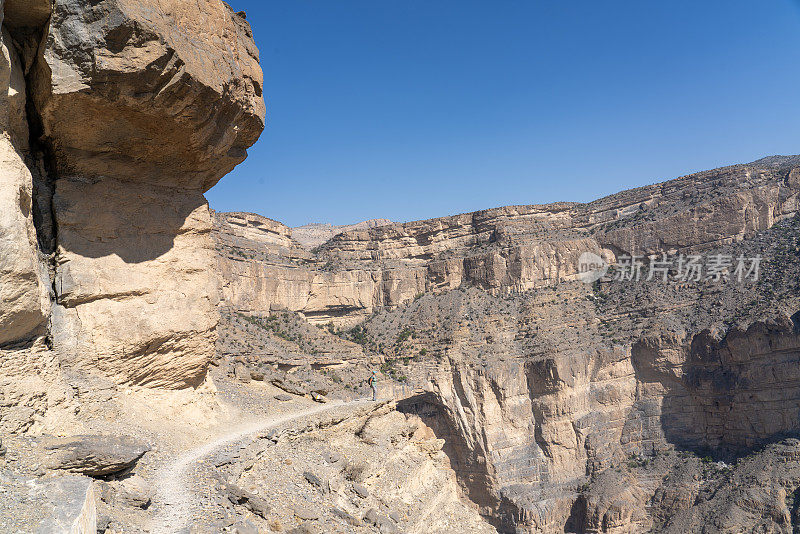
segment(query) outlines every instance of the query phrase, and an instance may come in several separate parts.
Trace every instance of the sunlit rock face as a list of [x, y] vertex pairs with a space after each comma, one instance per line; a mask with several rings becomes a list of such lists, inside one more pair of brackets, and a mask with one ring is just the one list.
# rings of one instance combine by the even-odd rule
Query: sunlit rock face
[[[780, 441], [800, 434], [800, 378], [795, 370], [800, 357], [797, 223], [800, 157], [778, 157], [701, 173], [607, 197], [588, 204], [507, 207], [436, 219], [347, 231], [312, 249], [294, 243], [287, 228], [246, 214], [218, 214], [214, 231], [223, 281], [223, 303], [239, 310], [262, 312], [285, 309], [301, 312], [312, 321], [344, 326], [362, 321], [368, 339], [389, 350], [384, 355], [421, 390], [399, 404], [401, 410], [420, 415], [440, 439], [466, 494], [501, 532], [688, 532], [715, 521], [737, 531], [759, 525], [770, 532], [797, 520], [788, 495], [800, 485], [795, 458], [797, 443]], [[732, 256], [761, 254], [781, 280], [741, 285], [586, 284], [578, 281], [578, 258], [587, 251], [613, 262], [622, 255], [713, 254], [721, 251]], [[762, 473], [747, 460], [729, 473], [735, 480], [758, 480], [758, 492], [727, 490], [713, 495], [702, 479], [718, 459], [730, 463], [778, 442], [758, 462], [775, 466]]]
[[149, 2], [119, 0], [90, 3], [64, 0], [55, 3], [42, 54], [33, 70], [34, 98], [55, 172], [54, 217], [58, 230], [55, 287], [59, 307], [52, 324], [57, 347], [85, 366], [90, 366], [119, 381], [163, 387], [195, 386], [202, 381], [215, 339], [217, 284], [213, 266], [210, 211], [202, 194], [246, 157], [246, 149], [256, 141], [264, 125], [264, 105], [261, 93], [262, 76], [250, 29], [243, 17], [218, 0], [203, 1], [200, 5], [168, 0]]
[[0, 42], [0, 138], [0, 213], [0, 345], [23, 340], [42, 334], [50, 308], [47, 274], [40, 261], [32, 213], [33, 205], [33, 181], [31, 173], [25, 163], [25, 156], [29, 147], [29, 135], [26, 111], [26, 84], [23, 71], [23, 65], [8, 31], [4, 25]]
[[741, 241], [797, 213], [800, 182], [797, 162], [764, 160], [690, 175], [667, 182], [623, 192], [587, 204], [563, 203], [495, 208], [477, 212], [399, 224], [380, 224], [344, 231], [312, 249], [293, 240], [291, 230], [276, 221], [256, 223], [257, 214], [218, 214], [214, 233], [220, 253], [224, 301], [233, 308], [265, 311], [286, 310], [301, 312], [313, 322], [352, 326], [379, 309], [394, 308], [428, 292], [440, 292], [473, 285], [496, 294], [521, 292], [579, 278], [579, 256], [587, 251], [612, 262], [623, 253], [644, 256], [669, 252], [688, 252]]
[[5, 202], [0, 229], [3, 263], [0, 267], [0, 345], [50, 333], [54, 348], [64, 363], [123, 382], [168, 388], [194, 386], [201, 382], [214, 347], [218, 292], [211, 236], [211, 215], [203, 193], [246, 157], [246, 150], [260, 137], [266, 112], [261, 91], [262, 75], [251, 31], [244, 17], [219, 0], [190, 4], [174, 0], [143, 1], [11, 0], [2, 3], [3, 33], [0, 84], [3, 175], [0, 202]]
[[[53, 319], [53, 336], [57, 348], [73, 356], [72, 361], [120, 381], [157, 387], [195, 386], [202, 382], [215, 339], [217, 286], [210, 236], [211, 226], [208, 206], [201, 193], [147, 184], [124, 183], [106, 178], [95, 182], [64, 179], [57, 181], [54, 202], [59, 236], [55, 288], [59, 301]], [[96, 205], [113, 206], [113, 211], [96, 212]]]
[[187, 3], [179, 0], [107, 0], [89, 3], [79, 0], [58, 0], [55, 4], [41, 55], [33, 71], [34, 98], [41, 118], [44, 138], [51, 150], [58, 176], [111, 177], [124, 181], [145, 182], [206, 191], [246, 157], [246, 151], [258, 138], [263, 128], [265, 111], [261, 91], [262, 75], [250, 28], [245, 19], [220, 0]]

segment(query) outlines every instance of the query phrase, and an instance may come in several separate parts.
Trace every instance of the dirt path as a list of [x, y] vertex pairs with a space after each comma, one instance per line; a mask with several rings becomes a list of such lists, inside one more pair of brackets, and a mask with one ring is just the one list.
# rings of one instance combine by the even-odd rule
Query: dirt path
[[369, 402], [365, 400], [358, 400], [345, 403], [332, 403], [282, 415], [234, 430], [200, 446], [187, 450], [161, 468], [154, 481], [156, 493], [152, 504], [157, 513], [150, 524], [149, 532], [156, 534], [173, 534], [181, 532], [187, 532], [196, 516], [195, 512], [198, 505], [196, 491], [201, 484], [201, 474], [197, 472], [201, 462], [228, 447], [246, 439], [255, 434], [323, 412], [337, 408], [361, 405]]

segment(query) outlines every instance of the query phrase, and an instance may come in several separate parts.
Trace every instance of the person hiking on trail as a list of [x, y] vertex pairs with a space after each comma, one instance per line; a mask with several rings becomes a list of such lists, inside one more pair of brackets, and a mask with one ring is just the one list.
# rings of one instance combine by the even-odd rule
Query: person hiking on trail
[[372, 389], [373, 396], [372, 399], [373, 401], [377, 401], [377, 378], [376, 373], [374, 370], [368, 381], [368, 383]]

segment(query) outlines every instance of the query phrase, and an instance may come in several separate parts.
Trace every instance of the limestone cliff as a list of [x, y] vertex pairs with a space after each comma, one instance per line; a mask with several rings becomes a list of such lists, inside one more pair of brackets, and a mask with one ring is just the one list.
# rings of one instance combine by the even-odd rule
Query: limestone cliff
[[[457, 216], [341, 233], [311, 254], [292, 241], [284, 228], [273, 222], [268, 232], [282, 237], [257, 240], [252, 231], [234, 230], [229, 216], [218, 215], [214, 233], [225, 284], [223, 305], [249, 312], [295, 311], [316, 322], [347, 326], [361, 321], [353, 331], [330, 329], [363, 345], [367, 357], [381, 358], [384, 377], [410, 383], [417, 392], [400, 403], [401, 410], [420, 416], [440, 439], [466, 494], [500, 532], [687, 532], [716, 521], [734, 530], [788, 532], [798, 520], [789, 495], [800, 486], [791, 457], [797, 444], [780, 440], [800, 434], [800, 381], [795, 370], [800, 344], [797, 326], [800, 307], [800, 220], [797, 216], [799, 157], [778, 157], [701, 173], [622, 193], [587, 204], [506, 207]], [[643, 280], [640, 284], [578, 282], [578, 256], [592, 251], [614, 262], [623, 254], [700, 253], [764, 257], [762, 278], [754, 284], [716, 284], [707, 280], [675, 285]], [[763, 492], [740, 494], [725, 486], [725, 480], [751, 478], [753, 466], [773, 462], [774, 470], [757, 477]], [[740, 460], [768, 446], [756, 462]], [[253, 225], [254, 216], [236, 215], [245, 227]]]
[[357, 223], [346, 225], [333, 225], [326, 223], [314, 223], [292, 228], [291, 230], [292, 238], [305, 247], [311, 249], [320, 246], [336, 235], [345, 232], [355, 230], [361, 230], [393, 224], [391, 220], [385, 219], [371, 219]]
[[[382, 389], [401, 396], [396, 422], [419, 421], [427, 445], [407, 451], [466, 519], [477, 509], [499, 532], [655, 532], [722, 531], [788, 532], [800, 528], [800, 378], [796, 366], [800, 358], [800, 157], [776, 157], [699, 173], [590, 202], [506, 207], [404, 224], [365, 223], [352, 228], [294, 229], [256, 214], [211, 212], [202, 194], [243, 159], [262, 131], [265, 116], [258, 54], [246, 18], [219, 0], [95, 0], [0, 0], [0, 293], [0, 431], [15, 433], [52, 431], [82, 408], [76, 397], [100, 383], [182, 388], [201, 385], [216, 346], [222, 349], [214, 363], [243, 383], [266, 381], [296, 395], [353, 397], [374, 367], [382, 371]], [[700, 253], [765, 257], [763, 276], [756, 284], [715, 284], [705, 279], [676, 284], [581, 283], [579, 257], [588, 251], [614, 264], [624, 255]], [[408, 435], [368, 457], [399, 450]], [[220, 315], [230, 336], [216, 344]], [[462, 508], [460, 490], [475, 504]], [[432, 507], [438, 491], [423, 491]]]
[[33, 177], [25, 163], [24, 156], [29, 147], [29, 132], [25, 108], [27, 91], [22, 62], [12, 39], [4, 23], [0, 43], [0, 124], [3, 134], [0, 138], [0, 170], [4, 178], [0, 184], [0, 257], [0, 302], [0, 345], [28, 338], [41, 332], [48, 316], [50, 305], [47, 289], [46, 272], [42, 269], [38, 255], [33, 217]]
[[[4, 368], [30, 369], [30, 360], [43, 366], [99, 375], [116, 382], [173, 388], [199, 385], [214, 351], [218, 293], [210, 209], [202, 194], [242, 160], [263, 129], [265, 113], [258, 53], [247, 21], [221, 0], [206, 0], [190, 5], [180, 1], [103, 0], [95, 3], [72, 0], [8, 0], [0, 3], [2, 29], [0, 64], [0, 168], [4, 178], [0, 191], [0, 252], [0, 345]], [[3, 377], [0, 383], [10, 408], [0, 415], [0, 427], [21, 427], [15, 412], [41, 415], [48, 402], [47, 384], [25, 384]], [[53, 354], [31, 358], [31, 354], [52, 348]]]
[[578, 278], [578, 257], [585, 252], [593, 252], [612, 262], [619, 254], [649, 255], [657, 252], [686, 251], [740, 241], [798, 212], [799, 158], [776, 158], [699, 173], [660, 184], [623, 192], [585, 205], [564, 203], [540, 206], [512, 206], [423, 221], [380, 226], [338, 233], [312, 255], [290, 239], [290, 231], [278, 223], [271, 223], [282, 240], [284, 251], [273, 248], [270, 258], [262, 257], [259, 240], [241, 233], [237, 244], [223, 238], [235, 224], [220, 214], [215, 233], [221, 255], [224, 303], [233, 308], [255, 310], [287, 310], [301, 312], [313, 322], [353, 325], [377, 309], [398, 307], [427, 292], [440, 292], [466, 286], [477, 286], [497, 294], [520, 292]]

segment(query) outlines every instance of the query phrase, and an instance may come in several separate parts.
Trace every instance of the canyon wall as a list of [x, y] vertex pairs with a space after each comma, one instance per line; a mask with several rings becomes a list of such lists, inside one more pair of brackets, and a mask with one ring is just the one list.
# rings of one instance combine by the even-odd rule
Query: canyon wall
[[[512, 206], [410, 223], [385, 225], [341, 232], [312, 252], [292, 239], [290, 229], [275, 221], [262, 228], [264, 236], [272, 234], [281, 240], [282, 248], [272, 248], [268, 258], [260, 252], [266, 239], [244, 234], [242, 229], [253, 225], [253, 215], [237, 214], [250, 222], [231, 223], [233, 214], [217, 214], [215, 232], [223, 283], [222, 299], [228, 307], [245, 310], [288, 310], [302, 313], [313, 322], [352, 326], [379, 309], [394, 308], [428, 292], [440, 292], [473, 285], [497, 294], [524, 291], [578, 278], [578, 260], [583, 252], [592, 252], [612, 263], [621, 254], [644, 256], [665, 252], [687, 252], [740, 241], [798, 212], [799, 172], [796, 159], [778, 158], [702, 172], [667, 182], [627, 191], [587, 204], [564, 203], [539, 206]], [[225, 237], [238, 234], [237, 242]]]
[[[203, 194], [242, 160], [263, 129], [265, 113], [258, 53], [246, 18], [220, 0], [203, 0], [190, 6], [182, 1], [103, 0], [89, 3], [76, 0], [0, 1], [2, 21], [2, 58], [0, 62], [0, 128], [0, 168], [4, 177], [0, 190], [0, 250], [0, 343], [4, 368], [30, 369], [27, 362], [38, 361], [40, 365], [97, 375], [113, 382], [172, 388], [200, 385], [214, 350], [218, 295], [211, 213]], [[2, 378], [7, 404], [39, 412], [49, 403], [46, 383], [24, 388]], [[12, 419], [7, 410], [0, 425]]]
[[[235, 309], [264, 311], [283, 310], [301, 312], [312, 322], [352, 326], [376, 310], [396, 307], [430, 291], [442, 291], [473, 283], [491, 291], [519, 291], [565, 279], [576, 278], [579, 254], [587, 251], [604, 254], [598, 244], [587, 235], [569, 234], [563, 237], [545, 235], [548, 227], [558, 228], [563, 218], [549, 206], [493, 209], [487, 217], [483, 212], [401, 225], [384, 226], [342, 233], [312, 253], [290, 238], [290, 230], [277, 222], [263, 234], [283, 235], [284, 245], [267, 256], [262, 253], [264, 240], [243, 232], [241, 227], [230, 219], [237, 214], [218, 214], [215, 235], [219, 252], [223, 303]], [[522, 236], [514, 234], [513, 225], [527, 228]], [[536, 229], [537, 235], [526, 233], [529, 226]], [[239, 239], [231, 240], [230, 235], [237, 235]]]
[[[800, 336], [791, 321], [777, 319], [724, 333], [706, 330], [690, 335], [665, 330], [643, 334], [636, 342], [617, 345], [593, 338], [597, 335], [591, 323], [579, 326], [586, 329], [585, 339], [575, 339], [557, 349], [551, 356], [515, 357], [518, 346], [480, 360], [462, 339], [448, 342], [445, 359], [429, 377], [429, 392], [404, 401], [401, 410], [421, 415], [446, 444], [445, 449], [469, 497], [480, 506], [502, 532], [642, 532], [654, 527], [653, 498], [666, 491], [687, 502], [685, 508], [670, 510], [671, 518], [690, 510], [694, 494], [685, 488], [668, 488], [668, 470], [637, 477], [631, 469], [674, 453], [675, 449], [735, 464], [737, 458], [756, 455], [763, 446], [800, 434], [800, 379], [796, 371], [800, 355]], [[524, 330], [507, 323], [517, 337], [524, 336]], [[761, 506], [769, 491], [750, 506]], [[611, 481], [609, 473], [629, 473]], [[752, 509], [739, 501], [729, 506]]]
[[[214, 234], [224, 281], [222, 304], [238, 310], [264, 313], [279, 310], [299, 311], [312, 321], [346, 326], [361, 322], [369, 347], [376, 347], [388, 368], [397, 364], [418, 392], [400, 403], [400, 409], [420, 416], [445, 443], [444, 448], [465, 492], [500, 532], [642, 532], [663, 520], [697, 522], [691, 511], [700, 488], [671, 473], [664, 460], [676, 451], [728, 462], [800, 431], [800, 380], [794, 370], [800, 354], [800, 336], [797, 329], [797, 200], [800, 157], [778, 157], [701, 173], [615, 195], [591, 203], [507, 207], [451, 217], [344, 232], [312, 251], [293, 240], [288, 227], [247, 214], [216, 214]], [[695, 253], [764, 256], [765, 278], [754, 284], [714, 285], [706, 280], [688, 284], [628, 284], [603, 281], [593, 285], [578, 281], [578, 257], [591, 251], [613, 262], [623, 254]], [[775, 524], [791, 513], [770, 488], [750, 506], [740, 500], [723, 504], [738, 514], [751, 513], [753, 507], [777, 507]]]
[[[201, 0], [190, 5], [178, 0], [0, 0], [0, 173], [0, 431], [37, 431], [74, 412], [72, 376], [88, 375], [116, 383], [180, 389], [201, 385], [214, 349], [220, 308], [259, 315], [286, 309], [314, 323], [361, 327], [346, 352], [382, 363], [385, 374], [413, 383], [400, 409], [419, 415], [444, 443], [444, 449], [464, 491], [501, 532], [632, 532], [651, 529], [661, 515], [675, 517], [698, 502], [695, 482], [672, 485], [666, 471], [638, 473], [638, 462], [677, 450], [731, 460], [800, 431], [800, 335], [798, 331], [800, 260], [797, 222], [800, 157], [780, 157], [699, 173], [582, 204], [507, 207], [402, 224], [370, 223], [338, 233], [317, 247], [319, 232], [296, 233], [280, 223], [251, 213], [211, 213], [203, 194], [242, 160], [263, 129], [265, 114], [258, 54], [246, 18], [219, 0]], [[585, 284], [579, 281], [579, 256], [589, 251], [613, 263], [622, 255], [713, 252], [770, 256], [770, 276], [757, 285], [716, 287], [703, 282], [684, 286]], [[775, 474], [763, 496], [736, 497], [732, 510], [773, 509], [768, 525], [789, 523], [788, 496], [798, 485]], [[398, 361], [407, 366], [407, 376], [391, 372]], [[325, 335], [349, 335], [333, 327]]]
[[370, 219], [359, 223], [344, 225], [334, 225], [323, 223], [314, 223], [292, 228], [291, 233], [292, 238], [304, 247], [312, 249], [323, 244], [336, 235], [347, 231], [356, 230], [361, 230], [393, 224], [391, 220], [385, 219]]

